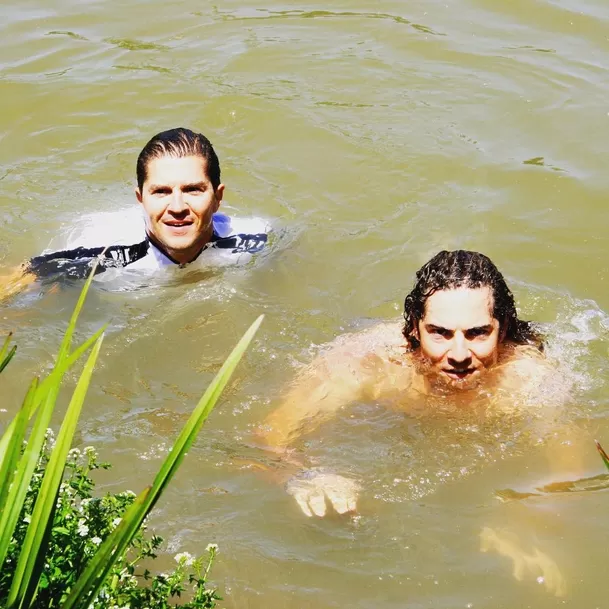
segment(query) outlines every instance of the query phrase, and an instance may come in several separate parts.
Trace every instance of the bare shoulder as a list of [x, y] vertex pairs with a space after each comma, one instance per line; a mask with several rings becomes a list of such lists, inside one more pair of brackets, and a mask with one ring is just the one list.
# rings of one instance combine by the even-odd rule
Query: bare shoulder
[[543, 374], [550, 371], [550, 365], [541, 351], [532, 345], [513, 345], [508, 348], [502, 358], [499, 366], [506, 371], [526, 376]]
[[361, 331], [340, 336], [325, 346], [320, 355], [308, 370], [318, 377], [325, 377], [331, 380], [332, 385], [349, 385], [361, 394], [373, 399], [385, 399], [410, 387], [412, 380], [412, 372], [410, 358], [406, 357], [406, 343], [402, 333], [401, 323], [395, 322], [381, 322]]
[[497, 368], [498, 374], [498, 387], [506, 392], [516, 401], [526, 404], [534, 404], [538, 406], [560, 405], [566, 401], [570, 393], [570, 384], [561, 373], [556, 363], [546, 358], [544, 354], [535, 347], [528, 345], [515, 345], [510, 347]]
[[362, 357], [374, 353], [378, 354], [389, 353], [405, 345], [405, 340], [402, 334], [399, 322], [380, 322], [370, 327], [360, 331], [346, 334], [339, 336], [330, 343], [326, 345], [326, 351], [329, 353], [333, 351], [345, 354], [349, 353], [357, 357]]

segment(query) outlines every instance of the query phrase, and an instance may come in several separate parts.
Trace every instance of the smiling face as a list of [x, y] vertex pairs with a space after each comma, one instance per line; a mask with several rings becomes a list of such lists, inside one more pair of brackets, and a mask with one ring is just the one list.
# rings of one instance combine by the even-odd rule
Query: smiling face
[[145, 211], [147, 232], [151, 240], [162, 248], [175, 262], [182, 264], [193, 261], [213, 235], [212, 216], [217, 210], [222, 199], [224, 187], [221, 183], [215, 190], [206, 172], [206, 160], [198, 156], [175, 157], [171, 156], [161, 156], [150, 160], [147, 169], [147, 177], [141, 189], [136, 188], [136, 196]]
[[420, 343], [420, 354], [430, 374], [452, 387], [459, 388], [468, 388], [473, 386], [485, 372], [497, 363], [499, 351], [500, 335], [499, 321], [493, 317], [493, 298], [489, 287], [472, 289], [468, 288], [459, 288], [437, 291], [426, 300], [423, 318], [418, 322], [417, 332]]

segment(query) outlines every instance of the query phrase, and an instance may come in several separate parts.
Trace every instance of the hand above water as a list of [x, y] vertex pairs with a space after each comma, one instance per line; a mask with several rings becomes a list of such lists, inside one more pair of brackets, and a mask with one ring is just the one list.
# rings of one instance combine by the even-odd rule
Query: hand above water
[[342, 514], [355, 511], [358, 493], [361, 486], [354, 480], [332, 473], [310, 470], [290, 479], [286, 488], [287, 492], [293, 496], [304, 514], [309, 517], [315, 516], [322, 517], [326, 515], [328, 502], [337, 513]]
[[541, 551], [536, 547], [532, 547], [530, 552], [525, 551], [515, 534], [484, 527], [480, 535], [482, 552], [495, 551], [499, 554], [510, 558], [513, 562], [513, 575], [518, 581], [522, 581], [527, 575], [536, 578], [538, 582], [543, 583], [548, 591], [558, 596], [564, 596], [566, 592], [566, 584], [563, 576], [556, 562], [549, 556]]

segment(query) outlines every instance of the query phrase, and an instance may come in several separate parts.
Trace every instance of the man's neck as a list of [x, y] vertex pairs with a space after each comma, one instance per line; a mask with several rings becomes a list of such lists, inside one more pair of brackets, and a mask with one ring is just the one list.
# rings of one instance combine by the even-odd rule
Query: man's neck
[[195, 261], [206, 248], [213, 239], [213, 227], [210, 226], [209, 232], [204, 241], [197, 243], [198, 244], [187, 250], [175, 250], [167, 248], [157, 240], [154, 236], [147, 232], [147, 237], [150, 243], [164, 255], [175, 264], [182, 266]]

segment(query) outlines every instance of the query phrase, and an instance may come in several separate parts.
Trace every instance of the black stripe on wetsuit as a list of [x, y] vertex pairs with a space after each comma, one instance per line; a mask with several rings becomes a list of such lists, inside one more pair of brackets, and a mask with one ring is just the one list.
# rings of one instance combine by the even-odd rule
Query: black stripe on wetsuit
[[[47, 278], [59, 275], [63, 277], [75, 279], [83, 279], [88, 276], [95, 260], [106, 250], [96, 269], [96, 274], [102, 273], [108, 268], [123, 268], [145, 257], [148, 253], [151, 246], [149, 240], [145, 240], [133, 245], [114, 245], [106, 248], [102, 247], [89, 248], [81, 247], [49, 253], [34, 257], [28, 262], [27, 270], [40, 278]], [[233, 253], [256, 253], [262, 250], [268, 239], [266, 233], [250, 234], [239, 234], [221, 238], [214, 233], [208, 247], [224, 249], [231, 249]], [[204, 247], [202, 251], [208, 248]]]

